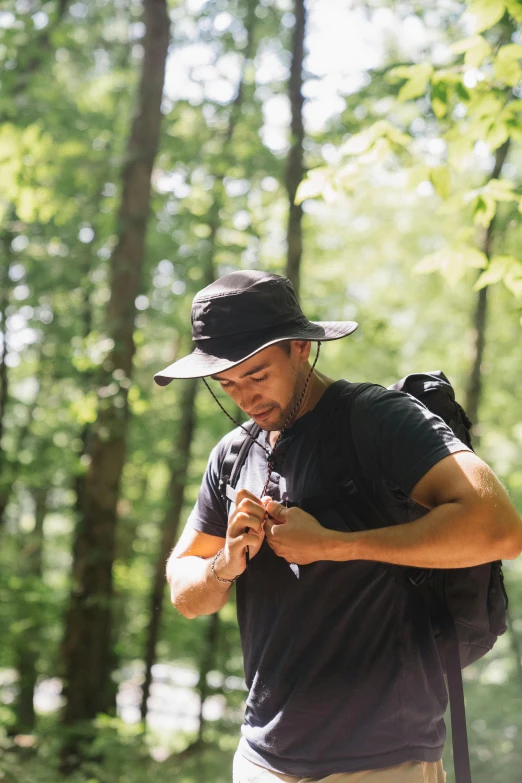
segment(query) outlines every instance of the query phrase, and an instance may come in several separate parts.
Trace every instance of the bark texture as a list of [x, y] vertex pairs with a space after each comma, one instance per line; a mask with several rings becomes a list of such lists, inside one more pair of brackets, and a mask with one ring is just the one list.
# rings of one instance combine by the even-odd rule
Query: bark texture
[[128, 419], [128, 390], [135, 348], [133, 338], [135, 315], [135, 300], [141, 288], [146, 228], [149, 212], [151, 174], [159, 142], [162, 97], [169, 33], [169, 22], [166, 0], [144, 0], [145, 34], [141, 78], [122, 177], [122, 194], [119, 214], [118, 241], [110, 261], [110, 295], [106, 316], [106, 333], [115, 343], [103, 366], [105, 373], [104, 383], [98, 389], [98, 418], [88, 437], [87, 452], [90, 462], [79, 496], [81, 503], [73, 554], [73, 580], [63, 650], [67, 701], [63, 716], [64, 724], [79, 730], [71, 733], [64, 749], [65, 767], [77, 751], [81, 725], [105, 710], [111, 700], [110, 675], [113, 584], [112, 575], [117, 517], [117, 504], [124, 461]]
[[2, 441], [5, 428], [5, 424], [9, 394], [9, 376], [6, 361], [8, 332], [6, 322], [10, 293], [9, 270], [11, 258], [11, 250], [10, 245], [14, 235], [10, 230], [6, 229], [3, 233], [1, 240], [3, 260], [0, 269], [0, 335], [2, 343], [0, 350], [0, 526], [4, 525], [5, 511], [9, 498], [12, 472], [7, 463], [5, 452], [2, 448]]
[[[466, 411], [473, 425], [472, 432], [474, 446], [478, 447], [480, 443], [480, 436], [477, 426], [482, 385], [482, 366], [485, 347], [487, 320], [488, 287], [486, 286], [478, 292], [473, 322], [474, 326], [474, 336], [471, 369], [466, 394]], [[489, 179], [499, 179], [509, 151], [510, 143], [509, 139], [496, 151], [495, 162]], [[494, 217], [484, 233], [480, 248], [489, 261], [491, 257], [492, 248], [494, 237], [496, 220]]]
[[[184, 501], [184, 493], [190, 457], [190, 449], [195, 427], [195, 404], [198, 385], [197, 379], [184, 381], [184, 388], [181, 400], [182, 413], [178, 430], [175, 435], [176, 446], [172, 462], [171, 477], [168, 492], [170, 503], [164, 523], [149, 605], [149, 622], [145, 652], [145, 674], [142, 692], [141, 711], [142, 720], [146, 720], [148, 701], [152, 679], [152, 668], [156, 660], [156, 649], [160, 631], [163, 602], [165, 591], [165, 566], [176, 540]], [[212, 197], [212, 206], [205, 220], [210, 227], [208, 256], [204, 259], [204, 273], [203, 286], [209, 285], [215, 278], [215, 258], [220, 220], [219, 214], [224, 200], [223, 178], [227, 169], [226, 162], [231, 154], [234, 134], [241, 112], [244, 100], [245, 70], [254, 53], [255, 47], [255, 11], [257, 3], [253, 0], [248, 0], [245, 22], [247, 37], [243, 58], [243, 63], [235, 97], [232, 104], [227, 126], [223, 134], [223, 141], [220, 160], [224, 172], [216, 172]]]
[[20, 608], [23, 615], [21, 619], [30, 621], [29, 627], [18, 637], [16, 647], [16, 657], [19, 687], [18, 696], [15, 706], [15, 722], [10, 734], [28, 734], [34, 731], [36, 723], [34, 704], [34, 694], [37, 681], [37, 665], [40, 652], [40, 644], [42, 629], [41, 619], [34, 604], [25, 600], [25, 596], [33, 591], [37, 592], [41, 585], [43, 549], [43, 525], [47, 510], [48, 487], [39, 487], [32, 490], [35, 507], [35, 527], [29, 535], [24, 535], [24, 546], [21, 552], [21, 569], [24, 579], [23, 593], [20, 597]]
[[302, 254], [302, 222], [303, 210], [301, 204], [295, 204], [295, 200], [297, 189], [304, 176], [304, 139], [303, 106], [304, 100], [302, 92], [303, 80], [303, 67], [307, 14], [304, 0], [294, 0], [295, 25], [293, 30], [291, 67], [289, 85], [289, 95], [291, 107], [291, 146], [288, 157], [286, 173], [286, 186], [288, 194], [289, 204], [287, 231], [287, 254], [286, 275], [291, 281], [296, 292], [299, 293], [300, 281], [300, 270]]
[[210, 690], [207, 679], [209, 672], [213, 670], [215, 666], [218, 644], [220, 624], [219, 614], [215, 613], [208, 618], [206, 631], [200, 664], [198, 687], [200, 699], [199, 724], [198, 737], [195, 743], [200, 747], [204, 742], [204, 731], [205, 727], [204, 710], [205, 701], [210, 694]]
[[184, 493], [190, 457], [190, 450], [195, 424], [195, 402], [198, 379], [190, 379], [182, 382], [184, 386], [181, 401], [181, 414], [180, 423], [176, 438], [176, 446], [172, 463], [168, 495], [170, 504], [162, 529], [159, 555], [155, 567], [155, 573], [149, 605], [149, 618], [145, 655], [145, 678], [142, 690], [141, 714], [142, 720], [146, 718], [148, 700], [152, 678], [152, 668], [156, 659], [156, 648], [159, 635], [165, 589], [165, 565], [176, 539], [184, 497]]

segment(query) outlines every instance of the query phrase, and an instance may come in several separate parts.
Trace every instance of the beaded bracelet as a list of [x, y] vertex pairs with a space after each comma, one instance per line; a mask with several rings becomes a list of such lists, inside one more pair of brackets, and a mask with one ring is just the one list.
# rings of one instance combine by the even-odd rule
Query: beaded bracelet
[[217, 575], [215, 571], [215, 563], [218, 557], [224, 550], [222, 547], [216, 554], [212, 560], [211, 565], [211, 572], [214, 577], [219, 581], [223, 583], [229, 584], [233, 584], [237, 580], [239, 575], [232, 579], [228, 579], [222, 578]]

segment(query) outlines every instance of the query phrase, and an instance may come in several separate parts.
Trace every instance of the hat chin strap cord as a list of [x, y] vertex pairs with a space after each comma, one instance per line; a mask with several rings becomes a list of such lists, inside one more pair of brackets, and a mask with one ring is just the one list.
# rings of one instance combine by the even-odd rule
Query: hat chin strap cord
[[[296, 404], [292, 409], [280, 432], [272, 450], [268, 449], [254, 437], [251, 434], [247, 429], [233, 418], [224, 407], [212, 390], [204, 376], [202, 379], [208, 390], [222, 411], [236, 426], [241, 428], [251, 440], [261, 448], [262, 448], [269, 458], [269, 462], [280, 439], [283, 433], [293, 421], [302, 403], [310, 380], [318, 360], [319, 356], [321, 343], [318, 341], [316, 355], [312, 366], [309, 372], [299, 399]], [[271, 477], [269, 474], [266, 485]]]
[[[251, 434], [248, 430], [236, 421], [226, 410], [213, 392], [205, 378], [203, 380], [211, 394], [221, 409], [225, 414], [234, 424], [242, 429], [252, 441], [265, 451], [268, 457], [267, 464], [267, 477], [261, 493], [261, 498], [265, 497], [273, 470], [274, 466], [274, 452], [284, 432], [293, 421], [303, 401], [310, 380], [318, 360], [320, 351], [320, 342], [318, 342], [315, 359], [306, 379], [302, 392], [298, 400], [290, 412], [271, 450], [268, 449], [255, 438]], [[247, 566], [250, 560], [249, 550], [247, 546], [245, 554]], [[263, 522], [266, 522], [268, 518], [268, 511], [266, 510]]]

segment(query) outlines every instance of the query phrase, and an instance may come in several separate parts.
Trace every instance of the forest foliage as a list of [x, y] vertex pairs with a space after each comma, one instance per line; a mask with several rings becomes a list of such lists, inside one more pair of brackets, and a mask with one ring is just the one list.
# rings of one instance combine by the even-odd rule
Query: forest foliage
[[[190, 305], [195, 292], [220, 274], [244, 267], [297, 275], [303, 308], [310, 320], [356, 319], [361, 327], [351, 338], [323, 346], [320, 369], [331, 376], [389, 384], [410, 372], [440, 368], [449, 376], [473, 420], [478, 453], [492, 465], [522, 513], [522, 261], [521, 246], [522, 6], [518, 0], [423, 1], [251, 0], [75, 0], [4, 0], [0, 12], [0, 609], [3, 644], [0, 653], [0, 780], [49, 783], [65, 773], [73, 783], [133, 783], [148, 775], [172, 776], [181, 783], [230, 780], [230, 763], [238, 739], [245, 689], [233, 601], [216, 616], [187, 621], [171, 608], [163, 574], [166, 558], [193, 505], [210, 450], [230, 425], [203, 387], [188, 380], [157, 388], [152, 375], [190, 350]], [[504, 567], [510, 600], [510, 628], [486, 658], [464, 671], [472, 765], [475, 783], [517, 783], [522, 759], [522, 565], [508, 560]], [[443, 760], [452, 781], [451, 742]], [[164, 35], [164, 84], [158, 40]], [[302, 56], [296, 31], [305, 35]]]

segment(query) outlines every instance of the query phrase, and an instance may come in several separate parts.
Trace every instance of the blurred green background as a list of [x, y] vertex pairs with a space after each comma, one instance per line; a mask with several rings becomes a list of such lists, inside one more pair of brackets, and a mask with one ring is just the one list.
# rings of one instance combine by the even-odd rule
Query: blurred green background
[[[233, 601], [216, 616], [187, 621], [171, 608], [164, 578], [165, 563], [194, 503], [209, 451], [230, 425], [200, 383], [180, 381], [160, 390], [152, 376], [190, 349], [190, 306], [194, 293], [215, 277], [240, 268], [259, 268], [291, 276], [309, 319], [356, 319], [361, 326], [351, 339], [322, 346], [320, 369], [331, 377], [390, 384], [409, 372], [443, 369], [473, 421], [476, 449], [501, 477], [518, 509], [522, 511], [522, 404], [521, 117], [522, 4], [517, 0], [428, 1], [342, 0], [115, 0], [4, 0], [0, 10], [0, 624], [0, 782], [53, 783], [64, 775], [74, 783], [135, 783], [151, 777], [183, 783], [229, 782], [245, 692]], [[510, 627], [490, 654], [464, 672], [474, 783], [518, 783], [522, 761], [522, 565], [506, 561]], [[450, 783], [454, 780], [449, 740], [444, 759]]]

